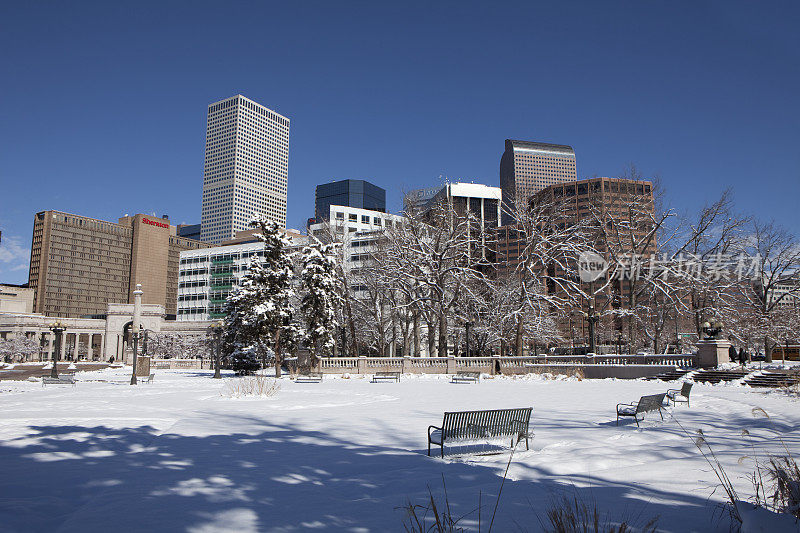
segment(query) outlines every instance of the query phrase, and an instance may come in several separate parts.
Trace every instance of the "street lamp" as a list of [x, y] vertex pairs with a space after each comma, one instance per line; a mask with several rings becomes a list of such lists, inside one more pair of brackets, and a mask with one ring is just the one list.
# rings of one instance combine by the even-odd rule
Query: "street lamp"
[[133, 369], [130, 384], [135, 386], [137, 383], [137, 375], [136, 377], [137, 365], [138, 342], [141, 326], [141, 300], [143, 292], [141, 288], [141, 284], [137, 284], [133, 293], [134, 297], [134, 309], [132, 325], [133, 351]]
[[723, 322], [712, 318], [710, 321], [704, 322], [701, 326], [702, 330], [706, 335], [708, 340], [715, 340], [721, 332], [723, 327]]
[[64, 324], [59, 321], [57, 321], [50, 325], [50, 329], [55, 335], [55, 344], [52, 361], [51, 378], [58, 378], [57, 363], [61, 348], [62, 336], [66, 328]]
[[221, 379], [220, 359], [221, 351], [221, 338], [224, 326], [223, 320], [218, 320], [211, 325], [214, 341], [215, 372], [213, 378], [216, 379]]
[[596, 348], [595, 331], [596, 325], [599, 320], [600, 316], [595, 311], [594, 307], [592, 303], [590, 303], [588, 309], [587, 316], [586, 318], [588, 323], [589, 329], [589, 353], [596, 353]]

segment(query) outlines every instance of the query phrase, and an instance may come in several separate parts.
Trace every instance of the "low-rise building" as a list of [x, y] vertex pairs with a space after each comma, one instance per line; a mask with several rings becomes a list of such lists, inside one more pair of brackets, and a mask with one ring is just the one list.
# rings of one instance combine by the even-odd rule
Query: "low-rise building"
[[0, 284], [0, 313], [33, 313], [33, 308], [34, 290], [25, 285]]

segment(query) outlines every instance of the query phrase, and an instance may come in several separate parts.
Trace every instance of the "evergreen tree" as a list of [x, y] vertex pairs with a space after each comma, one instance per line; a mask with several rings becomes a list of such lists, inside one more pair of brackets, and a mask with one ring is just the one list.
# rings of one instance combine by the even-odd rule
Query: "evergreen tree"
[[239, 287], [229, 295], [227, 304], [226, 333], [226, 347], [232, 361], [239, 360], [244, 365], [251, 365], [254, 358], [265, 364], [274, 358], [276, 377], [281, 377], [282, 349], [294, 346], [297, 329], [292, 323], [291, 303], [294, 292], [291, 285], [294, 275], [289, 241], [279, 230], [277, 225], [262, 216], [254, 218], [250, 226], [261, 230], [256, 236], [264, 243], [263, 257], [254, 257], [249, 264], [247, 273], [240, 278]]
[[339, 303], [340, 297], [337, 291], [336, 268], [332, 245], [306, 247], [303, 251], [301, 281], [303, 292], [301, 308], [306, 324], [306, 337], [312, 349], [312, 364], [316, 364], [316, 357], [323, 355], [331, 355], [335, 345], [335, 332], [338, 325], [335, 312], [335, 306]]

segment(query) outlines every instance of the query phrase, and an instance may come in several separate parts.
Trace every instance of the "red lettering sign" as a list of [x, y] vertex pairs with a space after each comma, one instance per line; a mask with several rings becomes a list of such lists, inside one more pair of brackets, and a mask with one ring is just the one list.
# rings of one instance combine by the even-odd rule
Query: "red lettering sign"
[[142, 221], [146, 224], [152, 225], [163, 228], [168, 228], [169, 224], [150, 220], [146, 218], [143, 218]]

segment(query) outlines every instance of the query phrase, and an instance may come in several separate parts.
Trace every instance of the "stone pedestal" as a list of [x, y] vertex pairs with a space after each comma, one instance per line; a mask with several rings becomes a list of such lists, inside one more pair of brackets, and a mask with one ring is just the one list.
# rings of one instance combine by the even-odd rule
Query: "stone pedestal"
[[150, 375], [151, 362], [151, 358], [148, 356], [141, 356], [141, 355], [137, 357], [137, 362], [136, 377], [146, 377]]
[[729, 361], [729, 349], [731, 345], [729, 341], [722, 339], [704, 339], [697, 342], [698, 347], [697, 358], [698, 365], [702, 368], [712, 368], [716, 367], [720, 364]]

